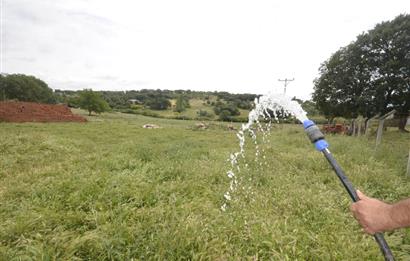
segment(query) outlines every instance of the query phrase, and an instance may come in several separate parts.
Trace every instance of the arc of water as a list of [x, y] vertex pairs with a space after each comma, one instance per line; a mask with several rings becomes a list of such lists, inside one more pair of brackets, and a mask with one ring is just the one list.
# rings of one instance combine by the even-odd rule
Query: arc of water
[[[234, 171], [236, 169], [237, 173], [240, 173], [239, 160], [239, 156], [245, 159], [245, 133], [249, 132], [253, 141], [254, 141], [256, 148], [256, 158], [259, 154], [259, 148], [256, 137], [256, 133], [251, 127], [256, 123], [261, 131], [265, 134], [263, 129], [259, 120], [261, 117], [265, 120], [269, 120], [267, 131], [268, 133], [271, 129], [271, 119], [278, 121], [278, 116], [276, 111], [281, 110], [288, 114], [296, 117], [301, 122], [307, 120], [306, 113], [298, 103], [287, 96], [283, 94], [274, 94], [270, 93], [255, 99], [255, 107], [249, 114], [247, 123], [242, 125], [237, 134], [239, 141], [240, 150], [236, 153], [232, 153], [229, 160], [231, 163], [232, 168], [226, 173], [230, 181], [229, 190], [225, 192], [224, 197], [225, 201], [221, 208], [224, 212], [228, 206], [228, 202], [232, 200], [232, 195], [236, 190], [238, 186], [239, 180]], [[269, 112], [272, 112], [273, 118], [271, 117]], [[266, 142], [264, 138], [262, 142]]]

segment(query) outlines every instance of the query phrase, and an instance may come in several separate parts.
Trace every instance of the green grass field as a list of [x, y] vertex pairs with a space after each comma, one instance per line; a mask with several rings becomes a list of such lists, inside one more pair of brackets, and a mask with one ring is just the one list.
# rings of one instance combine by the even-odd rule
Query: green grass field
[[[323, 157], [307, 140], [300, 125], [275, 125], [266, 141], [258, 141], [263, 154], [256, 160], [254, 147], [248, 143], [246, 159], [241, 161], [242, 188], [234, 196], [233, 202], [225, 213], [220, 210], [229, 182], [226, 172], [230, 169], [229, 154], [239, 150], [235, 133], [226, 129], [227, 123], [213, 123], [208, 130], [195, 130], [195, 121], [180, 121], [114, 113], [89, 117], [89, 123], [28, 123], [22, 124], [0, 123], [0, 260], [250, 260], [384, 260], [373, 238], [364, 234], [349, 212], [349, 198]], [[355, 138], [346, 136], [328, 136], [331, 150], [353, 183], [366, 194], [392, 202], [410, 195], [410, 181], [405, 175], [410, 140], [410, 136], [391, 129], [384, 135], [382, 145], [378, 150], [374, 150], [375, 136]], [[410, 260], [410, 229], [402, 229], [384, 235], [398, 260]], [[161, 129], [143, 129], [142, 125], [148, 123], [160, 125]]]

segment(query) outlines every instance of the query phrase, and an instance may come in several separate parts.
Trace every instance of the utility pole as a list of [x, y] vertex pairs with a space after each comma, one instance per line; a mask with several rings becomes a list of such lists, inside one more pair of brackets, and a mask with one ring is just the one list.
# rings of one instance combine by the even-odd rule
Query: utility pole
[[288, 84], [290, 81], [294, 81], [295, 79], [294, 78], [290, 79], [285, 78], [284, 80], [278, 79], [278, 81], [283, 82], [284, 82], [284, 94], [286, 94], [286, 88]]

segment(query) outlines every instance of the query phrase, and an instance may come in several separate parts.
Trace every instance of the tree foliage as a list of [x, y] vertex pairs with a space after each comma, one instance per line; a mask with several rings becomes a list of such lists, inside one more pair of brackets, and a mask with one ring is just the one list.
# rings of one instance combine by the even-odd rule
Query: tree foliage
[[250, 110], [253, 106], [253, 102], [257, 96], [258, 95], [252, 94], [233, 94], [226, 92], [216, 92], [216, 95], [220, 101], [222, 99], [228, 103], [233, 105], [241, 109]]
[[185, 95], [181, 94], [177, 97], [176, 102], [175, 109], [175, 111], [180, 113], [186, 110], [186, 108], [188, 108], [190, 107], [189, 102], [189, 100]]
[[407, 116], [410, 106], [410, 15], [400, 15], [391, 21], [378, 24], [375, 28], [358, 36], [354, 42], [340, 49], [320, 66], [320, 77], [315, 80], [313, 99], [319, 109], [330, 119], [339, 116], [351, 118], [360, 115], [371, 117], [378, 113], [384, 113], [393, 109]]
[[100, 91], [101, 95], [105, 101], [109, 104], [109, 106], [113, 108], [124, 109], [129, 107], [129, 104], [125, 95], [125, 92], [121, 91]]
[[219, 119], [223, 121], [227, 121], [231, 120], [233, 116], [237, 116], [240, 115], [240, 112], [236, 105], [233, 103], [224, 103], [220, 101], [217, 101], [214, 108], [215, 115], [219, 115]]
[[90, 89], [84, 89], [84, 90], [80, 92], [79, 98], [79, 102], [80, 108], [87, 110], [90, 116], [92, 112], [94, 112], [99, 114], [101, 113], [109, 110], [110, 108], [107, 102], [103, 99], [99, 93], [95, 92], [94, 92]]
[[165, 110], [169, 107], [171, 106], [170, 100], [164, 97], [160, 96], [158, 97], [153, 97], [149, 99], [146, 100], [145, 103], [146, 106], [153, 110]]
[[315, 116], [320, 115], [320, 112], [317, 110], [316, 105], [313, 101], [310, 100], [306, 100], [301, 103], [301, 105], [304, 111], [306, 112], [308, 116]]
[[209, 118], [211, 115], [208, 111], [200, 109], [200, 110], [197, 111], [197, 113], [198, 117], [205, 118]]
[[226, 104], [219, 101], [219, 102], [216, 103], [214, 109], [215, 114], [218, 115], [223, 111], [224, 111], [228, 112], [230, 116], [235, 116], [240, 115], [240, 111], [238, 109], [234, 104], [230, 103]]
[[15, 99], [21, 101], [33, 102], [44, 103], [55, 103], [56, 101], [52, 89], [43, 81], [33, 76], [26, 75], [22, 74], [6, 74], [4, 75], [0, 75], [0, 100], [6, 100]]

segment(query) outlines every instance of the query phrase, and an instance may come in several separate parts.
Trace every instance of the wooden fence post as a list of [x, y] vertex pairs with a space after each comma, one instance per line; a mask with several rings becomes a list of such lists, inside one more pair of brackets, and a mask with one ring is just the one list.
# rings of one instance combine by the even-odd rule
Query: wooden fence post
[[410, 149], [409, 151], [409, 155], [407, 167], [407, 176], [410, 177]]
[[365, 134], [368, 134], [369, 133], [369, 129], [371, 125], [373, 120], [378, 119], [380, 116], [380, 114], [376, 114], [376, 115], [370, 118], [367, 118], [367, 120], [365, 126]]
[[379, 118], [379, 125], [377, 130], [376, 145], [376, 149], [379, 144], [380, 144], [382, 136], [384, 123], [386, 119], [388, 120], [393, 118], [396, 111], [397, 110], [393, 110], [380, 117]]
[[370, 119], [368, 117], [365, 122], [364, 136], [365, 135], [369, 134], [368, 133], [368, 131], [370, 123]]
[[379, 124], [378, 126], [376, 140], [376, 147], [380, 144], [382, 136], [384, 123], [385, 119], [381, 119], [380, 121], [379, 119]]
[[356, 134], [356, 120], [353, 120], [352, 123], [352, 136], [354, 137]]

